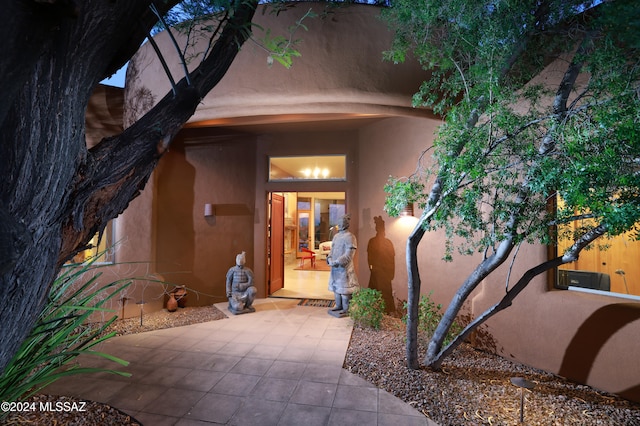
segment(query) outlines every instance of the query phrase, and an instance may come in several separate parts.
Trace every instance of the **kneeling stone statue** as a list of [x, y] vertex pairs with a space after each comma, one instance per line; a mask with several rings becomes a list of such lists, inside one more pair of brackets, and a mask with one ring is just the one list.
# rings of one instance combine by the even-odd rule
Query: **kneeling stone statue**
[[246, 262], [246, 256], [244, 251], [236, 256], [236, 265], [229, 269], [226, 275], [226, 295], [229, 301], [228, 310], [235, 315], [247, 313], [255, 312], [255, 308], [252, 306], [257, 290], [253, 283], [253, 273], [251, 269], [244, 266]]

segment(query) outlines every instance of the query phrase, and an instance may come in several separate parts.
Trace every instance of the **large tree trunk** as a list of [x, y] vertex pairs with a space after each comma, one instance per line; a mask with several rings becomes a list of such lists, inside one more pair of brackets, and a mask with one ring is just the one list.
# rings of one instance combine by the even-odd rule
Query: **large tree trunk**
[[419, 304], [421, 284], [417, 259], [417, 248], [425, 233], [426, 214], [423, 214], [418, 223], [407, 240], [406, 255], [406, 260], [408, 275], [407, 319], [407, 328], [406, 349], [407, 367], [411, 369], [420, 369], [418, 357], [418, 336], [419, 314]]
[[[4, 343], [0, 351], [0, 372], [4, 368], [30, 330], [48, 295], [48, 291], [62, 264], [85, 246], [92, 236], [126, 208], [131, 200], [137, 196], [173, 137], [193, 113], [204, 95], [221, 79], [249, 34], [249, 27], [257, 2], [240, 2], [208, 57], [191, 75], [191, 86], [182, 79], [177, 85], [175, 94], [170, 93], [144, 116], [121, 134], [104, 140], [91, 150], [87, 150], [84, 131], [85, 110], [93, 89], [100, 81], [120, 68], [134, 53], [155, 21], [146, 1], [111, 2], [102, 0], [70, 1], [16, 1], [4, 7], [13, 16], [4, 22], [0, 32], [3, 42], [0, 52], [0, 86], [4, 90], [0, 104], [0, 220], [0, 255], [8, 254], [0, 262], [0, 281], [4, 295], [0, 312], [1, 336]], [[178, 1], [169, 1], [158, 6], [162, 14]]]

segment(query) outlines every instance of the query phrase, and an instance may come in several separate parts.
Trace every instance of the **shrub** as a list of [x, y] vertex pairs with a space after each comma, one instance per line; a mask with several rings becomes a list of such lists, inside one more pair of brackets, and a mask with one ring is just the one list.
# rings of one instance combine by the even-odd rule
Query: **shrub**
[[355, 324], [366, 327], [370, 327], [379, 330], [385, 310], [385, 304], [381, 292], [377, 290], [368, 288], [362, 288], [353, 294], [352, 298], [349, 305], [349, 313]]
[[125, 366], [127, 362], [111, 355], [93, 350], [94, 346], [114, 336], [116, 332], [104, 333], [110, 324], [116, 319], [115, 315], [108, 321], [96, 327], [89, 325], [87, 321], [90, 315], [97, 311], [114, 312], [101, 306], [130, 285], [130, 281], [118, 281], [99, 286], [96, 281], [101, 274], [96, 274], [84, 284], [79, 284], [80, 278], [89, 271], [101, 267], [94, 264], [101, 254], [84, 263], [66, 265], [51, 287], [48, 300], [34, 327], [8, 365], [0, 378], [0, 401], [18, 401], [27, 398], [58, 379], [73, 374], [100, 372], [105, 371], [125, 376], [131, 374], [113, 370], [97, 368], [83, 368], [71, 362], [81, 354], [99, 356]]
[[[432, 291], [427, 295], [421, 295], [418, 308], [418, 331], [426, 341], [430, 340], [442, 317], [442, 304], [437, 304], [431, 299]], [[454, 321], [444, 341], [444, 345], [448, 344], [463, 328], [457, 321]], [[405, 300], [403, 308], [405, 312], [404, 316], [402, 318], [403, 323], [407, 324], [407, 303]]]

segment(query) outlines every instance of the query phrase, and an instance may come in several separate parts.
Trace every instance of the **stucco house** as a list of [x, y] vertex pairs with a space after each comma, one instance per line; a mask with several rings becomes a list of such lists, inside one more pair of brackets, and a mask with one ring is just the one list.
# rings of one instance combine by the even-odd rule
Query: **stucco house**
[[[357, 270], [361, 284], [367, 287], [378, 270], [385, 270], [383, 281], [389, 281], [387, 301], [407, 300], [405, 253], [406, 239], [418, 220], [414, 217], [390, 218], [383, 210], [385, 196], [383, 187], [390, 175], [405, 176], [414, 172], [419, 155], [431, 144], [440, 119], [428, 111], [410, 107], [411, 98], [426, 74], [413, 61], [398, 65], [383, 61], [381, 52], [389, 48], [392, 37], [375, 6], [356, 5], [337, 9], [326, 17], [306, 21], [309, 30], [299, 35], [305, 40], [297, 47], [302, 54], [290, 69], [267, 63], [267, 54], [257, 46], [247, 42], [225, 77], [203, 101], [201, 106], [173, 143], [141, 196], [114, 222], [115, 259], [114, 274], [157, 277], [190, 288], [188, 304], [203, 305], [225, 301], [224, 276], [239, 252], [247, 252], [247, 265], [253, 269], [259, 297], [267, 297], [288, 286], [284, 269], [292, 265], [299, 267], [302, 248], [320, 251], [320, 244], [329, 241], [335, 215], [351, 213], [351, 231], [358, 237]], [[613, 292], [557, 289], [555, 275], [536, 278], [510, 308], [490, 320], [484, 329], [500, 355], [640, 402], [640, 298]], [[88, 118], [90, 140], [118, 131], [117, 118], [121, 113], [125, 126], [169, 90], [169, 83], [151, 47], [144, 44], [129, 66], [125, 94], [105, 87], [96, 92]], [[445, 305], [475, 263], [459, 256], [452, 264], [441, 261], [444, 236], [438, 233], [426, 237], [418, 253], [424, 292]], [[470, 299], [466, 312], [476, 316], [503, 296], [506, 266], [483, 283]], [[279, 16], [255, 13], [259, 26], [281, 32], [311, 8], [324, 6], [312, 3], [302, 3]], [[147, 301], [144, 310], [163, 309], [163, 289], [151, 281], [141, 280], [130, 291], [131, 299]], [[524, 246], [512, 270], [515, 275], [548, 258], [547, 246]], [[178, 63], [165, 33], [155, 37], [171, 64]], [[124, 316], [139, 315], [138, 307], [130, 302]], [[376, 247], [386, 247], [383, 256], [372, 256]], [[176, 64], [171, 71], [180, 79], [180, 68]], [[305, 168], [310, 174], [298, 175]]]

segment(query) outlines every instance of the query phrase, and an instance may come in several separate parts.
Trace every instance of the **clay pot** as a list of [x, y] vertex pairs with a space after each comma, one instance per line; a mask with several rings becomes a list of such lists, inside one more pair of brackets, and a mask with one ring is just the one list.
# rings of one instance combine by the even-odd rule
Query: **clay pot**
[[187, 290], [183, 287], [177, 287], [172, 293], [176, 299], [177, 303], [180, 308], [184, 308], [186, 305]]
[[170, 293], [169, 296], [169, 298], [167, 302], [167, 309], [169, 312], [173, 312], [177, 310], [178, 306], [178, 303], [174, 296], [174, 293]]

